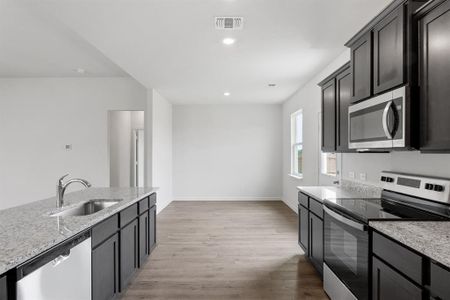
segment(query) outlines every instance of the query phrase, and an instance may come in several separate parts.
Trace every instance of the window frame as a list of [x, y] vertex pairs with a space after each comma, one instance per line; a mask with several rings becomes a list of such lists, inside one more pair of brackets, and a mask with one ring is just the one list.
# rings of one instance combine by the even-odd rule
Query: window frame
[[[302, 179], [303, 177], [303, 167], [300, 173], [297, 169], [296, 166], [295, 166], [297, 162], [296, 157], [296, 150], [298, 146], [302, 146], [302, 153], [303, 151], [303, 109], [300, 109], [296, 111], [290, 114], [290, 120], [291, 138], [290, 142], [291, 146], [290, 148], [291, 154], [291, 160], [290, 165], [291, 170], [289, 175], [295, 178]], [[301, 114], [301, 129], [302, 127], [301, 138], [302, 142], [298, 143], [296, 139], [297, 137], [297, 116]], [[302, 156], [302, 163], [303, 161], [303, 154]]]

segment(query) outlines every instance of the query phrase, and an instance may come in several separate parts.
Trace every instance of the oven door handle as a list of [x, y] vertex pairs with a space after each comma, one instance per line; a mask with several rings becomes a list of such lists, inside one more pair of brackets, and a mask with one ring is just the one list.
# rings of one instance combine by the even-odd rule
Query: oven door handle
[[360, 231], [366, 231], [367, 227], [365, 224], [354, 221], [339, 214], [324, 206], [323, 208], [325, 212], [331, 216], [333, 218], [347, 225]]
[[388, 115], [391, 108], [393, 104], [393, 101], [389, 101], [386, 105], [384, 109], [382, 119], [382, 123], [383, 129], [385, 134], [388, 139], [392, 139], [393, 138], [391, 133], [389, 129], [388, 120], [389, 116]]

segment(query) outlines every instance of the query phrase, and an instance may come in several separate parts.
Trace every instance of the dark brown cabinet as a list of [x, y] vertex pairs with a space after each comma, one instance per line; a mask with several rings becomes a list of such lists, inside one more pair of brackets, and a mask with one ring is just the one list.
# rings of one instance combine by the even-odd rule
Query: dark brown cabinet
[[118, 234], [116, 233], [98, 246], [92, 250], [92, 298], [95, 300], [106, 300], [114, 298], [119, 292], [119, 241]]
[[0, 300], [8, 300], [8, 294], [7, 281], [7, 277], [5, 276], [0, 276]]
[[324, 259], [323, 252], [323, 206], [321, 202], [304, 194], [299, 191], [298, 198], [299, 202], [298, 207], [298, 242], [301, 248], [304, 250], [305, 254], [316, 269], [318, 273], [323, 274], [323, 263]]
[[350, 66], [349, 64], [346, 64], [336, 77], [336, 148], [337, 152], [350, 152], [348, 142], [348, 109], [350, 105], [351, 101], [351, 88], [352, 80]]
[[446, 300], [450, 300], [450, 270], [446, 269], [443, 267], [433, 262], [431, 264], [430, 286], [430, 290], [431, 296], [439, 299]]
[[[323, 274], [323, 220], [314, 214], [310, 212], [309, 217], [310, 247], [309, 251], [310, 255], [310, 259], [317, 271], [321, 274]], [[314, 199], [310, 201], [315, 201]]]
[[150, 238], [149, 232], [150, 228], [149, 219], [149, 212], [147, 211], [145, 212], [139, 216], [139, 267], [143, 266], [144, 263], [150, 253], [150, 241], [149, 236]]
[[450, 1], [441, 1], [440, 5], [432, 9], [423, 15], [419, 21], [420, 43], [420, 121], [421, 133], [420, 150], [426, 152], [450, 152], [450, 120], [448, 116], [450, 115], [450, 87], [448, 80], [450, 77], [450, 61], [449, 57], [450, 49]]
[[122, 292], [126, 288], [132, 277], [138, 267], [138, 223], [136, 219], [124, 227], [120, 231], [120, 288]]
[[373, 28], [373, 88], [374, 94], [378, 94], [403, 84], [405, 81], [404, 75], [405, 65], [405, 18], [405, 6], [401, 5], [382, 20]]
[[156, 215], [157, 211], [156, 210], [156, 206], [152, 206], [149, 211], [149, 239], [150, 243], [149, 248], [150, 253], [155, 248], [157, 243], [156, 226]]
[[308, 247], [309, 241], [309, 224], [308, 209], [305, 207], [299, 204], [298, 207], [298, 242], [300, 246], [304, 251], [307, 256], [309, 255]]
[[322, 85], [322, 148], [321, 146], [323, 152], [332, 152], [336, 150], [336, 122], [335, 118], [336, 114], [336, 91], [335, 80], [334, 78]]
[[372, 259], [372, 299], [395, 300], [422, 300], [423, 290], [407, 279], [398, 273], [393, 269], [374, 256]]
[[351, 74], [350, 63], [347, 63], [318, 84], [321, 88], [322, 92], [322, 133], [322, 146], [321, 148], [322, 152], [351, 152], [348, 147], [348, 109], [351, 102], [351, 90], [352, 78]]
[[352, 91], [352, 103], [357, 102], [366, 98], [370, 97], [372, 93], [372, 71], [371, 67], [372, 63], [372, 32], [369, 31], [361, 37], [350, 46], [351, 56], [351, 61], [352, 83], [351, 89]]

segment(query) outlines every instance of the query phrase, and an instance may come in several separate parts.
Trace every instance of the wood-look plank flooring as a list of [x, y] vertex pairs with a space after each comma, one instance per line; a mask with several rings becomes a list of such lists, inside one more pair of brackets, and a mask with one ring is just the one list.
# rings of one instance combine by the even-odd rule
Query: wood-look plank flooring
[[300, 248], [297, 243], [297, 215], [282, 202], [173, 202], [157, 216], [157, 233], [158, 245], [149, 259], [134, 279], [122, 297], [127, 300], [148, 299], [328, 299], [322, 288], [322, 282]]

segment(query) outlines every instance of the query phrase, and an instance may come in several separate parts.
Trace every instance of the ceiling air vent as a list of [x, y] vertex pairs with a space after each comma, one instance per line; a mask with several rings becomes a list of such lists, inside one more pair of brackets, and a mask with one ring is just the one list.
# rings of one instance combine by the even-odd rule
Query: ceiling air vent
[[216, 29], [221, 30], [242, 30], [244, 21], [243, 17], [215, 17], [215, 25]]

